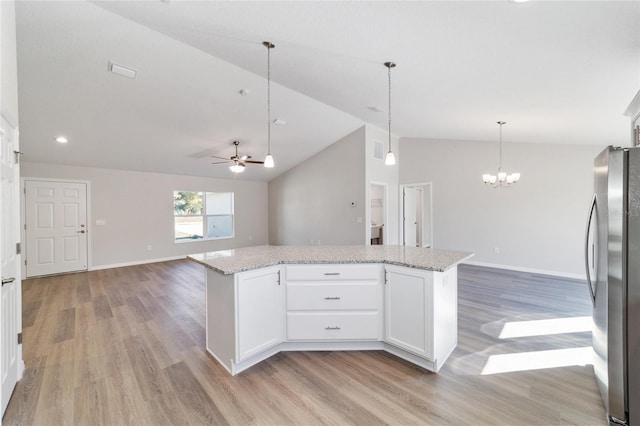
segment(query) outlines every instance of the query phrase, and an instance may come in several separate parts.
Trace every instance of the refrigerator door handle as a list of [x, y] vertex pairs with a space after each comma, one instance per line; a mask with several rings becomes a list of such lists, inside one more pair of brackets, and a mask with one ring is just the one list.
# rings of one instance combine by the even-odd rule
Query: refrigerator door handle
[[[594, 193], [589, 212], [586, 229], [585, 242], [585, 263], [587, 284], [590, 292], [592, 302], [595, 307], [595, 293], [591, 277], [589, 261], [589, 238], [592, 222], [597, 205], [597, 195]], [[595, 256], [595, 251], [592, 255]]]

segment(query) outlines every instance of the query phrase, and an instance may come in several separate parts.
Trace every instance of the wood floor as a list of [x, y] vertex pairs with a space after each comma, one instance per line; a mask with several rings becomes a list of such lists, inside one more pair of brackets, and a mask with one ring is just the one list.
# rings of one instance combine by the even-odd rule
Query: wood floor
[[232, 378], [204, 351], [204, 273], [202, 265], [184, 260], [28, 280], [23, 282], [23, 331], [25, 374], [17, 386], [3, 420], [3, 425], [138, 425], [269, 424], [390, 425], [428, 424], [513, 425], [536, 424], [605, 425], [605, 416], [590, 364], [536, 369], [483, 375], [490, 359], [500, 368], [512, 365], [507, 357], [543, 359], [543, 351], [586, 347], [590, 345], [590, 332], [569, 332], [553, 335], [499, 337], [505, 323], [586, 316], [590, 315], [590, 300], [583, 282], [462, 265], [459, 275], [459, 345], [439, 374], [431, 373], [383, 352], [292, 352], [279, 354]]

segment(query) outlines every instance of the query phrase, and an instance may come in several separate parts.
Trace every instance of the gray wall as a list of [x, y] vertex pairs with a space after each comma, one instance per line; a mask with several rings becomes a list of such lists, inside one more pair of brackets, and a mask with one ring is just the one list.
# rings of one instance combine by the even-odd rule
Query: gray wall
[[[238, 179], [221, 179], [69, 166], [23, 162], [21, 171], [22, 177], [57, 179], [82, 180], [90, 182], [89, 230], [90, 234], [90, 268], [99, 268], [181, 256], [194, 253], [255, 245], [267, 244], [268, 229], [267, 202], [267, 184], [263, 182], [245, 181]], [[212, 191], [233, 191], [235, 195], [235, 238], [207, 241], [199, 241], [175, 243], [173, 229], [173, 190]], [[107, 222], [104, 226], [94, 225], [98, 218]], [[148, 245], [152, 245], [152, 250], [147, 250]]]
[[592, 167], [593, 159], [604, 147], [571, 145], [517, 144], [504, 144], [504, 167], [506, 172], [517, 171], [522, 174], [521, 181], [510, 189], [491, 189], [484, 186], [481, 177], [483, 173], [497, 173], [498, 151], [496, 143], [415, 139], [406, 138], [400, 141], [402, 164], [400, 171], [400, 183], [433, 182], [434, 248], [467, 250], [475, 252], [474, 262], [579, 277], [584, 277], [583, 254], [583, 242], [587, 209], [591, 198], [593, 183]]
[[[311, 244], [332, 245], [363, 244], [365, 240], [365, 222], [367, 210], [365, 200], [365, 127], [363, 126], [299, 165], [269, 182], [269, 244], [280, 245], [307, 245]], [[351, 206], [352, 201], [356, 203], [355, 207]]]

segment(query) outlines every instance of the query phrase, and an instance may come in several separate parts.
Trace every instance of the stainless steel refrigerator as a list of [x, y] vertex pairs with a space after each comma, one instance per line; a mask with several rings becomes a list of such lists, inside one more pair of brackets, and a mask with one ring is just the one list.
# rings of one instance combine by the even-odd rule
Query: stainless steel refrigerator
[[609, 146], [594, 161], [595, 188], [587, 223], [585, 257], [588, 284], [593, 302], [593, 326], [594, 370], [610, 424], [640, 425], [640, 147], [630, 148], [617, 148]]

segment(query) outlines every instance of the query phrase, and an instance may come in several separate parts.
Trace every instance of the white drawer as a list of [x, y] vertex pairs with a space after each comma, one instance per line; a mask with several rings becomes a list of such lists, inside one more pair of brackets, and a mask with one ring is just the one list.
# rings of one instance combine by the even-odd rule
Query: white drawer
[[286, 278], [291, 281], [300, 280], [376, 280], [381, 277], [381, 265], [377, 264], [316, 264], [312, 265], [286, 265]]
[[368, 282], [358, 282], [334, 284], [335, 283], [318, 283], [296, 282], [287, 284], [287, 310], [377, 310], [381, 308], [379, 305], [381, 290], [376, 281], [370, 281]]
[[380, 312], [333, 313], [321, 313], [289, 312], [287, 315], [287, 340], [379, 340], [380, 320]]

